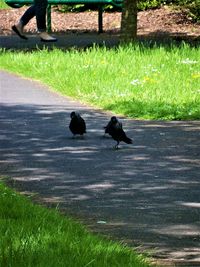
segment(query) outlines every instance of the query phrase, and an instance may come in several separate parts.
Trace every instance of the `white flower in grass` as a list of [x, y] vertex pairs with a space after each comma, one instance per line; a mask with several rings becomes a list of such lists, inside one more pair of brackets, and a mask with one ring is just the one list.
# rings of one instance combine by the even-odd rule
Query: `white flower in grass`
[[158, 72], [158, 69], [154, 68], [153, 67], [151, 71], [154, 72]]
[[145, 69], [144, 73], [147, 75], [151, 74], [152, 73], [160, 73], [158, 69], [154, 67], [150, 64], [150, 65], [144, 67], [144, 71]]
[[119, 93], [118, 96], [122, 97], [126, 97], [128, 95], [125, 93]]
[[185, 64], [197, 64], [198, 62], [199, 61], [191, 60], [188, 58], [187, 58], [183, 60], [178, 63]]
[[136, 79], [130, 82], [133, 86], [135, 86], [142, 85], [142, 82], [138, 79]]

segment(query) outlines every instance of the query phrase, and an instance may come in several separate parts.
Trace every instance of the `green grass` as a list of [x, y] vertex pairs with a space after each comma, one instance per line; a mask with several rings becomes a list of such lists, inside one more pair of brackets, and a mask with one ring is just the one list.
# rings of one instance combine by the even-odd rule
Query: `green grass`
[[22, 196], [10, 189], [0, 182], [0, 266], [4, 267], [56, 267], [132, 267], [146, 267], [150, 266], [143, 256], [137, 254], [129, 248], [90, 233], [81, 225], [69, 218], [63, 216], [56, 210], [48, 209], [32, 203], [29, 199]]
[[5, 1], [4, 0], [0, 0], [0, 9], [6, 9], [10, 7], [5, 3]]
[[70, 50], [72, 51], [63, 51], [56, 49], [52, 51], [42, 50], [31, 52], [9, 52], [1, 51], [0, 56], [0, 68], [14, 72], [24, 76], [39, 80], [50, 86], [53, 90], [98, 107], [131, 117], [142, 119], [183, 120], [200, 119], [200, 48], [191, 47], [183, 43], [181, 46], [158, 46], [148, 47], [148, 45], [138, 44], [126, 47], [120, 47], [117, 49], [95, 48], [84, 51]]

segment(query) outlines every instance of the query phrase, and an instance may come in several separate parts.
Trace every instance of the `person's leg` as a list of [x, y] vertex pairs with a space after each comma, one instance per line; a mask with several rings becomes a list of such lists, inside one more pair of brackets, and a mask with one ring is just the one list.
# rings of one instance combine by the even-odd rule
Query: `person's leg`
[[57, 40], [57, 39], [49, 35], [46, 31], [46, 12], [48, 3], [47, 0], [34, 0], [35, 9], [36, 19], [37, 26], [40, 38], [41, 38], [41, 41], [52, 42], [58, 41]]
[[17, 24], [12, 26], [13, 31], [20, 37], [23, 39], [28, 39], [23, 33], [23, 29], [26, 24], [35, 16], [35, 7], [34, 5], [30, 7], [29, 7], [22, 16]]
[[46, 31], [46, 14], [47, 4], [48, 4], [47, 0], [34, 0], [34, 5], [28, 8], [19, 21], [17, 25], [12, 26], [13, 31], [21, 38], [24, 39], [28, 39], [23, 33], [23, 28], [35, 15], [36, 17], [36, 19], [37, 27], [41, 41], [48, 42], [53, 42], [57, 41], [57, 39], [49, 35]]
[[45, 32], [46, 30], [46, 11], [48, 3], [47, 0], [34, 0], [35, 12], [36, 18], [37, 28], [39, 32]]
[[29, 7], [25, 12], [20, 19], [20, 21], [23, 26], [23, 27], [28, 24], [28, 23], [36, 14], [36, 9], [34, 4], [33, 6]]

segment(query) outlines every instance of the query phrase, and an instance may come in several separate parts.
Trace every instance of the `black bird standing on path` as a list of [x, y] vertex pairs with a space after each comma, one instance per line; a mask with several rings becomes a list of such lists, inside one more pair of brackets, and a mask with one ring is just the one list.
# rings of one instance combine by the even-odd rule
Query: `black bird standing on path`
[[86, 124], [84, 120], [80, 115], [78, 112], [73, 111], [70, 115], [71, 119], [69, 126], [69, 128], [74, 136], [78, 134], [79, 135], [84, 135], [82, 134], [86, 133]]
[[118, 127], [122, 128], [122, 123], [120, 122], [119, 121], [116, 117], [117, 116], [112, 116], [114, 117], [111, 117], [110, 121], [108, 123], [104, 128], [105, 130], [105, 134], [109, 134], [110, 136], [110, 129], [114, 121], [116, 125], [117, 123], [118, 125]]
[[117, 149], [120, 142], [122, 141], [128, 144], [132, 144], [132, 140], [126, 136], [126, 134], [122, 128], [122, 124], [119, 122], [115, 116], [113, 116], [108, 124], [105, 128], [105, 133], [107, 133], [112, 136], [112, 137], [117, 143], [115, 147]]

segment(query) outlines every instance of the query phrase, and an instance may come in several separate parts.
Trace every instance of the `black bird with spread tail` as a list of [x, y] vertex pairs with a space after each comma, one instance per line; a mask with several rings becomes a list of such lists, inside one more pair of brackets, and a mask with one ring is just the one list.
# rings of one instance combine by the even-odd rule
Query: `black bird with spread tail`
[[116, 149], [118, 149], [118, 146], [121, 141], [122, 141], [128, 144], [132, 144], [132, 140], [128, 137], [127, 137], [125, 132], [124, 131], [122, 127], [122, 125], [115, 116], [113, 116], [105, 128], [105, 133], [107, 133], [118, 143], [115, 146]]
[[86, 133], [86, 125], [85, 121], [80, 115], [78, 112], [73, 111], [70, 115], [71, 119], [69, 126], [69, 128], [74, 136], [77, 135], [84, 135], [82, 134]]

